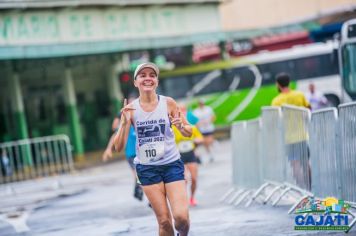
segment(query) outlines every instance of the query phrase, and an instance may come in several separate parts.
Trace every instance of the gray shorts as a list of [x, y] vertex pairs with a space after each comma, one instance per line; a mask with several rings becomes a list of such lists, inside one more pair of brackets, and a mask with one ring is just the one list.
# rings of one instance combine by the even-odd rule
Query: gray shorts
[[288, 159], [290, 161], [295, 160], [293, 161], [300, 160], [308, 160], [309, 156], [309, 150], [308, 143], [305, 141], [300, 142], [287, 145]]

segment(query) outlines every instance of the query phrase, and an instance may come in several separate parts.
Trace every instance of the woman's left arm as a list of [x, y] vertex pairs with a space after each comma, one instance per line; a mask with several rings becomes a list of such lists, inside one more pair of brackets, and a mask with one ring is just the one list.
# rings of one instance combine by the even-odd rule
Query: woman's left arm
[[169, 115], [170, 120], [172, 124], [176, 126], [183, 136], [187, 137], [191, 137], [192, 133], [192, 128], [190, 124], [188, 122], [186, 118], [179, 109], [178, 105], [177, 104], [173, 98], [167, 97], [167, 103]]

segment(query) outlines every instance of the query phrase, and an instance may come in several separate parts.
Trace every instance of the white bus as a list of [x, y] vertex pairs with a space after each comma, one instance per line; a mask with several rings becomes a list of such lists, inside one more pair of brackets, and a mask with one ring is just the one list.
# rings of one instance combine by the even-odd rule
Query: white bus
[[297, 45], [292, 48], [278, 51], [261, 53], [251, 56], [251, 60], [256, 62], [257, 66], [261, 72], [264, 79], [272, 79], [273, 81], [275, 75], [280, 72], [285, 72], [291, 75], [291, 78], [296, 81], [296, 89], [306, 93], [308, 92], [309, 83], [313, 83], [318, 91], [326, 96], [329, 101], [329, 105], [336, 106], [341, 102], [343, 102], [343, 90], [338, 68], [338, 58], [337, 51], [340, 43], [336, 41], [329, 41], [325, 43], [316, 43], [304, 45]]
[[272, 100], [277, 94], [277, 90], [275, 84], [275, 77], [278, 73], [285, 72], [291, 75], [293, 87], [304, 92], [308, 92], [308, 87], [310, 83], [314, 83], [317, 90], [325, 95], [329, 101], [330, 105], [336, 106], [341, 102], [342, 92], [341, 80], [339, 75], [338, 58], [338, 42], [334, 41], [324, 43], [318, 43], [295, 46], [292, 48], [275, 51], [267, 51], [240, 57], [235, 59], [226, 60], [194, 65], [175, 69], [175, 70], [162, 72], [160, 76], [160, 88], [162, 93], [187, 102], [190, 106], [194, 107], [198, 98], [203, 98], [214, 110], [217, 115], [217, 124], [222, 125], [227, 124], [235, 120], [242, 120], [254, 118], [260, 115], [260, 110], [261, 106], [270, 105]]

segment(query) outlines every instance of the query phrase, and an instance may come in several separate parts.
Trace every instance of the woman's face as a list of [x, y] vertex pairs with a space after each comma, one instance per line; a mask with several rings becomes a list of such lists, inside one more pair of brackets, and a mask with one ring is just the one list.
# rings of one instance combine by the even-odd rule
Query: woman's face
[[138, 88], [140, 92], [150, 92], [155, 91], [158, 85], [158, 79], [156, 74], [153, 69], [149, 68], [143, 68], [138, 74], [135, 81], [134, 82], [135, 87], [137, 87]]

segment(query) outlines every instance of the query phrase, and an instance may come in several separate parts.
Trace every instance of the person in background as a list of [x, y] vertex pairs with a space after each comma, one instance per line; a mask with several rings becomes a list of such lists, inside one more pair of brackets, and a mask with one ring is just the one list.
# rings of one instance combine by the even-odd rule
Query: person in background
[[285, 73], [281, 73], [276, 76], [276, 85], [279, 92], [279, 96], [278, 94], [272, 101], [272, 106], [281, 106], [285, 104], [288, 105], [301, 106], [299, 107], [311, 108], [310, 105], [305, 96], [302, 92], [290, 89], [289, 87], [290, 81], [290, 76]]
[[[137, 180], [135, 168], [134, 159], [136, 156], [136, 134], [135, 130], [133, 126], [131, 126], [129, 132], [127, 142], [125, 148], [125, 156], [130, 168], [132, 171], [135, 185], [134, 186], [134, 197], [142, 202], [143, 198], [143, 191]], [[118, 129], [119, 124], [120, 120], [120, 113], [118, 113], [117, 117], [115, 117], [112, 123], [112, 129], [114, 133], [111, 137], [102, 157], [102, 159], [104, 162], [112, 158], [112, 152], [114, 145], [114, 136], [115, 136]], [[128, 98], [130, 103], [131, 102], [136, 98], [132, 96]]]
[[[195, 153], [196, 145], [203, 142], [203, 137], [199, 130], [198, 130], [196, 126], [192, 126], [192, 137], [184, 137], [174, 125], [172, 128], [175, 135], [175, 140], [179, 151], [181, 156], [181, 160], [183, 161], [185, 169], [185, 178], [187, 182], [190, 178], [190, 206], [196, 206], [197, 204], [195, 197], [195, 194], [197, 186], [198, 171], [198, 167], [197, 163], [198, 161], [197, 157]], [[180, 109], [182, 113], [186, 116], [188, 115], [185, 105], [180, 105]]]
[[212, 153], [212, 146], [214, 142], [214, 133], [215, 129], [214, 122], [216, 118], [215, 114], [212, 108], [206, 105], [204, 101], [203, 100], [199, 100], [199, 106], [193, 112], [194, 115], [198, 118], [198, 122], [196, 124], [197, 127], [202, 134], [204, 138], [204, 142], [203, 143], [206, 150], [208, 154], [210, 162], [214, 162], [214, 157]]
[[[285, 139], [288, 158], [289, 163], [291, 164], [293, 175], [296, 181], [297, 185], [310, 191], [311, 184], [310, 180], [311, 172], [309, 160], [309, 156], [308, 137], [304, 123], [302, 121], [294, 119], [294, 117], [290, 117], [285, 124]], [[276, 85], [278, 90], [280, 94], [272, 100], [272, 106], [292, 105], [306, 108], [310, 109], [310, 105], [302, 92], [293, 90], [289, 88], [290, 80], [290, 76], [285, 73], [281, 73], [276, 76]], [[295, 127], [300, 127], [301, 131], [300, 129], [296, 134]]]
[[313, 111], [324, 108], [328, 105], [328, 101], [326, 97], [321, 93], [315, 90], [315, 85], [312, 83], [310, 83], [308, 89], [309, 87], [309, 91], [310, 92], [306, 93], [306, 97], [310, 104], [311, 108], [312, 112]]
[[4, 150], [3, 148], [1, 153], [2, 153], [0, 161], [1, 161], [0, 165], [1, 167], [1, 171], [3, 176], [11, 176], [12, 174], [12, 170], [10, 162], [10, 160], [5, 149]]
[[[199, 120], [194, 114], [191, 108], [186, 108], [186, 116], [187, 120], [191, 125], [196, 126], [196, 124], [197, 124]], [[199, 152], [195, 152], [196, 161], [199, 165], [200, 164], [202, 163], [199, 155], [197, 153]], [[185, 107], [184, 104], [183, 107]]]
[[185, 107], [183, 104], [182, 107], [184, 107], [186, 110], [186, 117], [188, 122], [192, 125], [196, 125], [198, 123], [199, 119], [194, 115], [193, 111], [189, 108], [185, 108]]

